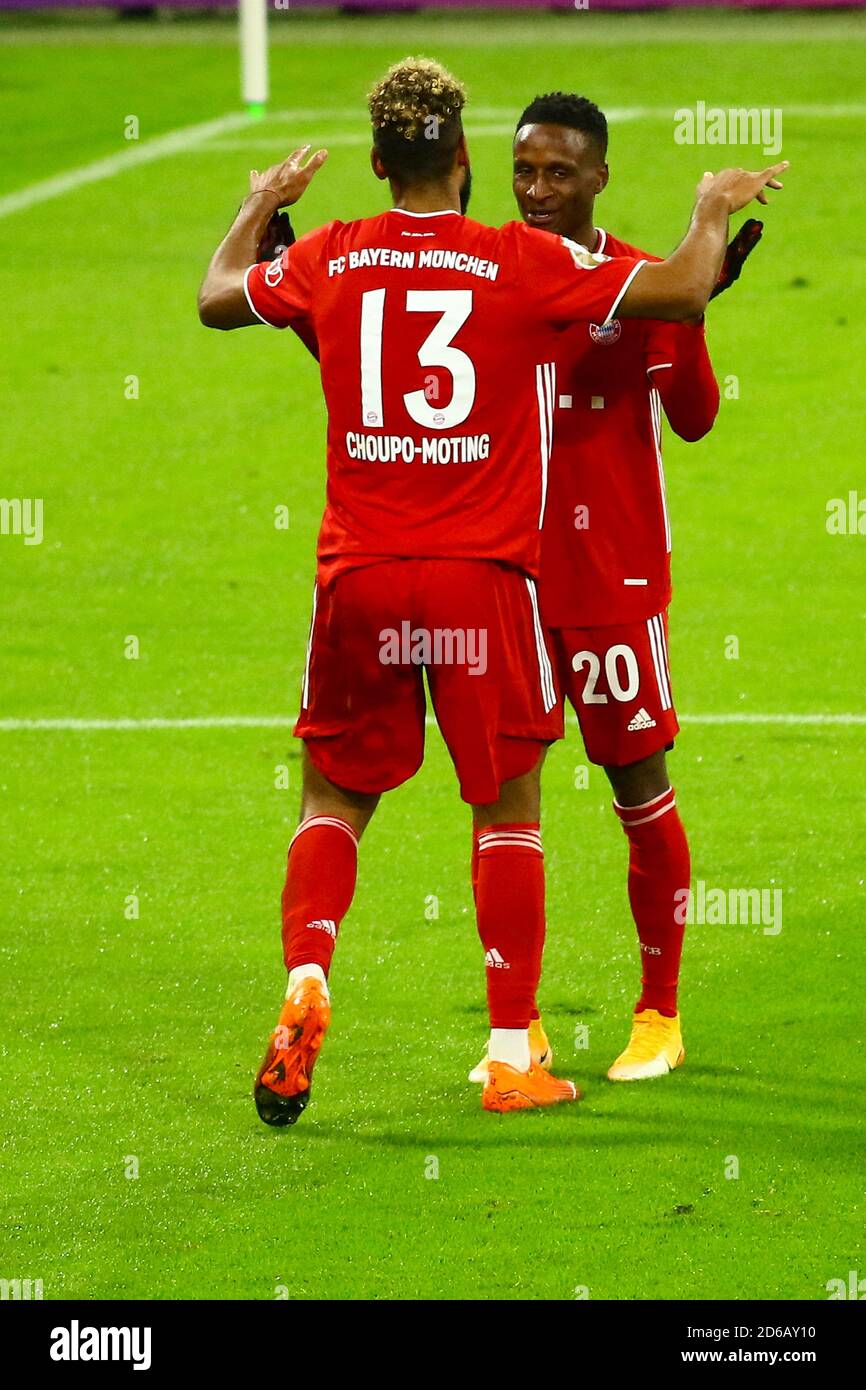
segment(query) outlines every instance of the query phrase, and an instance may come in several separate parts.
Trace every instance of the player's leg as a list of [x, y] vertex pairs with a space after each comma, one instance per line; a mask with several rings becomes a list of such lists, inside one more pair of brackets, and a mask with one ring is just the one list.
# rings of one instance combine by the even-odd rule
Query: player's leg
[[682, 946], [684, 890], [688, 890], [690, 870], [688, 846], [668, 778], [665, 755], [678, 731], [667, 657], [667, 616], [661, 613], [649, 619], [619, 626], [556, 630], [551, 634], [560, 685], [575, 709], [589, 760], [604, 767], [615, 792], [614, 810], [630, 843], [628, 883], [630, 900], [641, 948], [645, 992], [634, 1015], [632, 1041], [607, 1075], [622, 1081], [663, 1074], [683, 1059], [675, 994]]
[[305, 744], [303, 751], [302, 796], [299, 824], [289, 847], [285, 885], [282, 894], [282, 938], [284, 962], [291, 981], [313, 974], [326, 982], [340, 925], [350, 906], [355, 891], [358, 844], [378, 803], [379, 793], [356, 792], [336, 785], [314, 763]]
[[487, 1050], [487, 1067], [482, 1102], [485, 1109], [499, 1113], [576, 1099], [580, 1097], [573, 1083], [553, 1077], [533, 1054], [530, 1031], [533, 1019], [538, 1017], [535, 1001], [540, 977], [545, 931], [545, 898], [544, 861], [540, 830], [540, 775], [543, 756], [542, 750], [530, 771], [504, 782], [496, 802], [473, 807], [473, 821], [478, 834], [477, 925], [485, 957], [490, 1031]]
[[[502, 786], [500, 800], [494, 806], [474, 808], [471, 871], [473, 897], [477, 912], [481, 837], [493, 827], [505, 824], [524, 824], [530, 826], [530, 833], [540, 826], [540, 776], [547, 750], [543, 746], [536, 769]], [[529, 1056], [532, 1063], [549, 1070], [553, 1061], [553, 1050], [546, 1034], [534, 994], [531, 1008], [528, 1035]], [[489, 1045], [485, 1045], [483, 1056], [469, 1074], [469, 1081], [479, 1084], [487, 1083], [489, 1071]], [[490, 843], [490, 835], [486, 833], [486, 843]]]
[[[544, 874], [540, 824], [540, 776], [545, 749], [532, 769], [502, 784], [497, 802], [473, 807], [473, 837], [476, 850], [476, 913], [479, 933], [485, 953], [491, 1028], [502, 1035], [491, 1038], [487, 1056], [527, 1069], [531, 1063], [528, 1030], [533, 1015], [544, 940]], [[509, 902], [505, 873], [513, 871], [514, 896]], [[492, 1021], [495, 1015], [499, 1028]]]
[[608, 1072], [610, 1080], [637, 1080], [665, 1074], [680, 1064], [684, 1057], [677, 999], [687, 897], [690, 879], [690, 858], [688, 842], [667, 771], [665, 750], [661, 749], [632, 765], [605, 767], [615, 795], [614, 808], [629, 842], [628, 894], [640, 946], [642, 970], [642, 993], [635, 1007], [630, 1042]]
[[380, 629], [408, 609], [399, 574], [385, 564], [345, 574], [334, 585], [317, 592], [297, 735], [304, 739], [301, 819], [289, 848], [282, 902], [282, 944], [289, 983], [281, 1014], [256, 1081], [255, 1096], [259, 1117], [273, 1125], [293, 1124], [309, 1101], [311, 1075], [330, 1021], [329, 971], [340, 926], [352, 902], [356, 880], [358, 843], [383, 791], [402, 782], [416, 771], [423, 755], [424, 700], [419, 668], [403, 670], [380, 661]]
[[286, 877], [281, 899], [283, 956], [289, 980], [279, 1018], [258, 1074], [254, 1093], [259, 1116], [267, 1123], [280, 1126], [294, 1123], [309, 1102], [313, 1070], [330, 1022], [330, 996], [327, 979], [341, 922], [351, 906], [356, 882], [358, 844], [378, 802], [378, 794], [352, 792], [333, 783], [315, 766], [305, 745], [303, 756], [303, 780], [300, 822], [288, 850]]
[[477, 836], [476, 913], [487, 973], [490, 1018], [489, 1073], [483, 1101], [486, 1109], [511, 1110], [576, 1098], [572, 1083], [557, 1081], [531, 1061], [528, 1035], [540, 971], [544, 934], [544, 865], [540, 832], [540, 772], [545, 746], [561, 734], [561, 715], [535, 603], [534, 588], [525, 576], [498, 566], [451, 561], [438, 566], [425, 603], [428, 624], [465, 634], [468, 652], [470, 633], [484, 633], [484, 662], [471, 669], [459, 662], [428, 666], [428, 678], [436, 716], [455, 765], [463, 798], [472, 806]]

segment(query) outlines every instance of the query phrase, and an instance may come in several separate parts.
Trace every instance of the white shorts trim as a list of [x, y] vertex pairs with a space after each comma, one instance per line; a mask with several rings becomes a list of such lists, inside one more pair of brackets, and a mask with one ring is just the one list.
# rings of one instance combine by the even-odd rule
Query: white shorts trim
[[657, 684], [662, 710], [666, 711], [672, 708], [672, 701], [670, 688], [666, 646], [664, 638], [664, 626], [661, 614], [647, 620], [647, 628]]
[[556, 706], [556, 696], [552, 670], [544, 639], [538, 608], [536, 591], [534, 581], [526, 575], [526, 584], [530, 595], [536, 644], [539, 666], [541, 689], [545, 713], [549, 713]]
[[317, 609], [317, 594], [318, 586], [314, 583], [311, 621], [307, 647], [302, 690], [302, 708], [307, 710], [309, 701], [309, 690], [312, 649]]

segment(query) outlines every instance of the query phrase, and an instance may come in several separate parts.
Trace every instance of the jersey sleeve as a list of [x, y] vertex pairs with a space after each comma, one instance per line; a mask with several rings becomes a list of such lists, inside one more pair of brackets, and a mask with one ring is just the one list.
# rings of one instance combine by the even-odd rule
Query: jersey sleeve
[[565, 238], [514, 223], [518, 239], [520, 276], [535, 304], [552, 325], [565, 326], [576, 320], [587, 320], [603, 326], [613, 318], [628, 287], [646, 260], [638, 257], [610, 257], [593, 252]]
[[292, 327], [308, 347], [315, 338], [313, 323], [315, 288], [318, 278], [327, 273], [327, 245], [332, 223], [304, 235], [285, 250], [279, 258], [269, 262], [260, 262], [249, 267], [244, 276], [244, 289], [250, 309], [262, 323], [277, 328]]
[[706, 344], [704, 326], [647, 320], [646, 363], [649, 380], [658, 390], [665, 413], [674, 431], [683, 439], [693, 442], [707, 434], [713, 425], [719, 406], [719, 391]]

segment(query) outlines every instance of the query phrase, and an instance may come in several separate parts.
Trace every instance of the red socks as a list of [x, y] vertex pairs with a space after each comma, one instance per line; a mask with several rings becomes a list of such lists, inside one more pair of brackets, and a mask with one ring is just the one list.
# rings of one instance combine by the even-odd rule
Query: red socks
[[684, 900], [676, 894], [682, 890], [688, 890], [690, 882], [690, 855], [685, 831], [676, 808], [674, 790], [669, 788], [664, 793], [637, 807], [622, 807], [614, 801], [614, 809], [630, 842], [628, 889], [630, 902], [639, 937], [642, 959], [642, 994], [635, 1011], [651, 1008], [668, 1017], [677, 1013], [677, 990], [684, 929], [675, 916], [677, 904]]
[[544, 941], [544, 860], [538, 823], [487, 826], [475, 832], [474, 879], [479, 936], [485, 949], [488, 1000], [491, 1029], [526, 1029], [537, 1012], [534, 1007]]
[[[477, 827], [473, 827], [473, 844], [471, 864], [471, 875], [473, 898], [477, 909], [479, 837], [482, 832]], [[539, 1020], [540, 1014], [537, 1003], [534, 999], [530, 1016], [532, 1021]], [[492, 829], [497, 827], [489, 827]]]
[[340, 922], [350, 907], [355, 889], [357, 864], [357, 838], [351, 826], [341, 818], [328, 816], [312, 816], [300, 824], [289, 846], [286, 882], [282, 895], [282, 936], [284, 960], [288, 971], [301, 964], [318, 964], [327, 975], [330, 966]]

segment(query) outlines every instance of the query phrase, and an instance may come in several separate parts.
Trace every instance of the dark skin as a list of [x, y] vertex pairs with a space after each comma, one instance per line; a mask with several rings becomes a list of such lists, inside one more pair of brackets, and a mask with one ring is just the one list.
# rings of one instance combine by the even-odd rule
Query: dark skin
[[[730, 169], [704, 175], [698, 186], [689, 228], [681, 243], [666, 261], [644, 266], [625, 292], [617, 310], [619, 317], [646, 317], [682, 322], [702, 313], [715, 286], [727, 246], [728, 217], [754, 199], [767, 204], [766, 188], [782, 188], [777, 175], [789, 166], [785, 160], [760, 172]], [[246, 300], [243, 277], [273, 225], [274, 214], [298, 201], [328, 156], [324, 149], [309, 156], [310, 146], [305, 146], [263, 173], [251, 171], [250, 191], [226, 236], [215, 251], [198, 293], [199, 320], [210, 329], [229, 330], [259, 323]], [[418, 181], [403, 186], [396, 178], [389, 179], [394, 206], [416, 212], [461, 209], [461, 196], [470, 170], [465, 138], [460, 137], [449, 173], [426, 183]], [[377, 178], [388, 177], [375, 150], [370, 159]]]
[[[380, 801], [380, 794], [360, 793], [334, 784], [318, 770], [304, 745], [302, 757], [302, 787], [300, 823], [313, 816], [335, 816], [349, 822], [360, 841]], [[535, 766], [527, 773], [501, 784], [499, 798], [495, 803], [472, 806], [474, 825], [480, 830], [490, 825], [540, 821], [540, 776], [544, 751]]]
[[516, 133], [513, 151], [513, 191], [523, 219], [527, 224], [565, 236], [594, 251], [599, 237], [593, 221], [595, 197], [604, 191], [609, 179], [609, 170], [603, 152], [597, 142], [586, 133], [562, 126], [545, 124], [527, 124]]
[[[251, 191], [228, 234], [216, 252], [199, 295], [199, 314], [205, 325], [225, 330], [256, 323], [243, 292], [243, 272], [263, 245], [268, 245], [285, 231], [275, 214], [279, 208], [297, 202], [328, 155], [321, 150], [308, 159], [309, 145], [296, 151], [285, 161], [261, 174], [254, 170], [250, 175]], [[346, 820], [361, 838], [378, 804], [379, 795], [360, 793], [334, 784], [317, 769], [305, 747], [303, 756], [301, 821], [315, 815], [332, 815]], [[461, 193], [468, 175], [469, 159], [465, 140], [462, 136], [455, 150], [454, 164], [446, 178], [424, 184], [401, 185], [397, 179], [389, 179], [393, 206], [417, 213], [461, 207]], [[493, 803], [472, 807], [474, 823], [479, 829], [490, 825], [539, 820], [540, 812], [540, 777], [543, 753], [530, 771], [501, 785], [499, 798]], [[389, 178], [375, 149], [371, 151], [371, 166], [376, 177], [384, 181]]]
[[[766, 204], [765, 187], [781, 188], [775, 175], [788, 166], [784, 162], [758, 173], [736, 169], [703, 176], [688, 231], [678, 250], [664, 263], [645, 266], [626, 291], [619, 308], [620, 315], [681, 321], [703, 311], [718, 275], [727, 240], [728, 217], [755, 197]], [[205, 326], [224, 331], [257, 324], [244, 292], [244, 273], [264, 246], [268, 247], [280, 235], [279, 210], [297, 203], [328, 156], [324, 149], [311, 154], [307, 145], [264, 172], [251, 171], [249, 191], [231, 227], [213, 255], [198, 295], [199, 318]], [[461, 135], [450, 170], [443, 178], [404, 185], [388, 176], [375, 149], [371, 153], [371, 166], [376, 177], [390, 182], [393, 206], [417, 213], [461, 208], [461, 195], [470, 172], [466, 140]], [[303, 814], [332, 814], [344, 817], [361, 835], [374, 811], [377, 798], [351, 792], [326, 781], [306, 755], [304, 765]], [[502, 786], [498, 802], [472, 809], [476, 825], [538, 820], [541, 756], [532, 771]], [[552, 191], [560, 178], [576, 180], [580, 187], [580, 202], [591, 222], [591, 200], [599, 190], [600, 172], [589, 170], [584, 159], [577, 168], [545, 175], [544, 189], [536, 198], [560, 213], [564, 199]], [[642, 785], [634, 800], [621, 804], [637, 804], [655, 794]]]
[[[523, 220], [529, 225], [564, 236], [592, 250], [596, 249], [599, 237], [594, 221], [594, 199], [605, 190], [609, 177], [609, 169], [601, 147], [590, 135], [572, 128], [549, 124], [527, 124], [516, 133], [513, 154], [513, 191]], [[659, 750], [648, 757], [624, 766], [605, 766], [617, 802], [622, 806], [640, 805], [665, 791], [670, 784], [664, 750]]]

